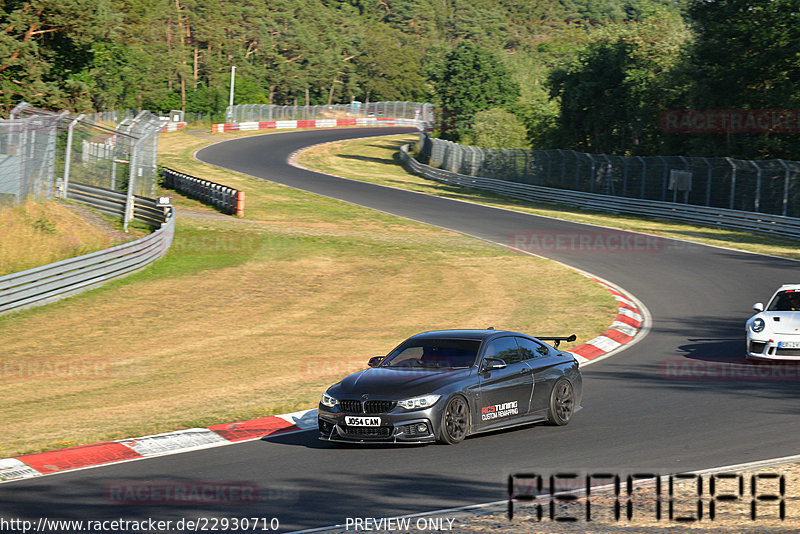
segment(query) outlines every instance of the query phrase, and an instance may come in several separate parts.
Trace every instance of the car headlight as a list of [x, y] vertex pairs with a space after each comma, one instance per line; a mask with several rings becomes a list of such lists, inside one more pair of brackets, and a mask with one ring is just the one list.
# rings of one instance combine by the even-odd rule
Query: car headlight
[[422, 409], [427, 408], [435, 404], [442, 395], [436, 394], [432, 394], [430, 395], [421, 396], [399, 401], [398, 401], [397, 405], [407, 410]]
[[765, 321], [761, 318], [756, 318], [751, 324], [751, 330], [756, 333], [762, 332], [764, 330], [765, 326]]
[[323, 393], [321, 400], [321, 404], [327, 407], [331, 407], [331, 408], [339, 404], [339, 401], [326, 393]]

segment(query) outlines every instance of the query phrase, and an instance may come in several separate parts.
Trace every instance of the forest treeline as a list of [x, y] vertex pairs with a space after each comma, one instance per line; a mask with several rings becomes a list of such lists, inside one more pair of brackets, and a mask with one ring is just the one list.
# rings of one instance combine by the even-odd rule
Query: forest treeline
[[[296, 105], [397, 100], [430, 101], [437, 105], [437, 135], [464, 143], [501, 147], [568, 148], [584, 151], [627, 155], [668, 154], [800, 159], [800, 124], [751, 132], [700, 131], [665, 131], [662, 122], [666, 110], [800, 110], [800, 0], [28, 0], [4, 1], [0, 15], [0, 103], [6, 113], [22, 100], [47, 109], [86, 112], [119, 109], [181, 110], [219, 116], [227, 106], [231, 66], [236, 66], [235, 103]], [[789, 123], [797, 114], [781, 114]]]

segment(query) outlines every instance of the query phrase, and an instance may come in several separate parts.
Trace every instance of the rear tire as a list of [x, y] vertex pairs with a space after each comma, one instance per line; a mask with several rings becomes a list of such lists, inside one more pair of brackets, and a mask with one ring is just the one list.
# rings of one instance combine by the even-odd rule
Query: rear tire
[[567, 379], [561, 378], [555, 384], [551, 392], [548, 413], [548, 424], [556, 426], [562, 426], [569, 423], [575, 410], [575, 398], [573, 386]]
[[440, 424], [439, 442], [452, 445], [461, 442], [467, 436], [469, 428], [469, 407], [466, 400], [462, 397], [457, 395], [451, 398], [448, 402], [443, 412]]

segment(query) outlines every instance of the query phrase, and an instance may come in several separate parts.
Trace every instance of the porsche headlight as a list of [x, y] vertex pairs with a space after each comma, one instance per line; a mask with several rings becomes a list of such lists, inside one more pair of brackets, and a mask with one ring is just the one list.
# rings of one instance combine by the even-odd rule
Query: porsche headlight
[[759, 333], [763, 331], [765, 327], [765, 321], [761, 318], [756, 318], [751, 324], [751, 330], [756, 333]]
[[326, 393], [323, 393], [321, 400], [321, 404], [327, 407], [331, 407], [331, 408], [339, 404], [339, 401]]
[[430, 394], [432, 395], [421, 396], [399, 401], [398, 401], [397, 405], [407, 410], [411, 410], [428, 408], [436, 403], [441, 396], [437, 394]]

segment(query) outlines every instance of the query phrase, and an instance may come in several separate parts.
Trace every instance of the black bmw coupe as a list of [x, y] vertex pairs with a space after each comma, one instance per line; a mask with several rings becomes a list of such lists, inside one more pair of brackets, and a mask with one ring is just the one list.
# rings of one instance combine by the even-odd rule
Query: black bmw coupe
[[328, 389], [322, 396], [318, 412], [320, 440], [356, 443], [423, 443], [437, 441], [448, 444], [458, 443], [471, 434], [537, 422], [565, 426], [579, 408], [582, 395], [582, 380], [578, 363], [571, 353], [558, 350], [560, 341], [574, 341], [575, 337], [533, 337], [516, 332], [488, 329], [484, 330], [443, 330], [420, 333], [406, 340], [388, 354], [370, 359], [368, 368], [350, 375]]

